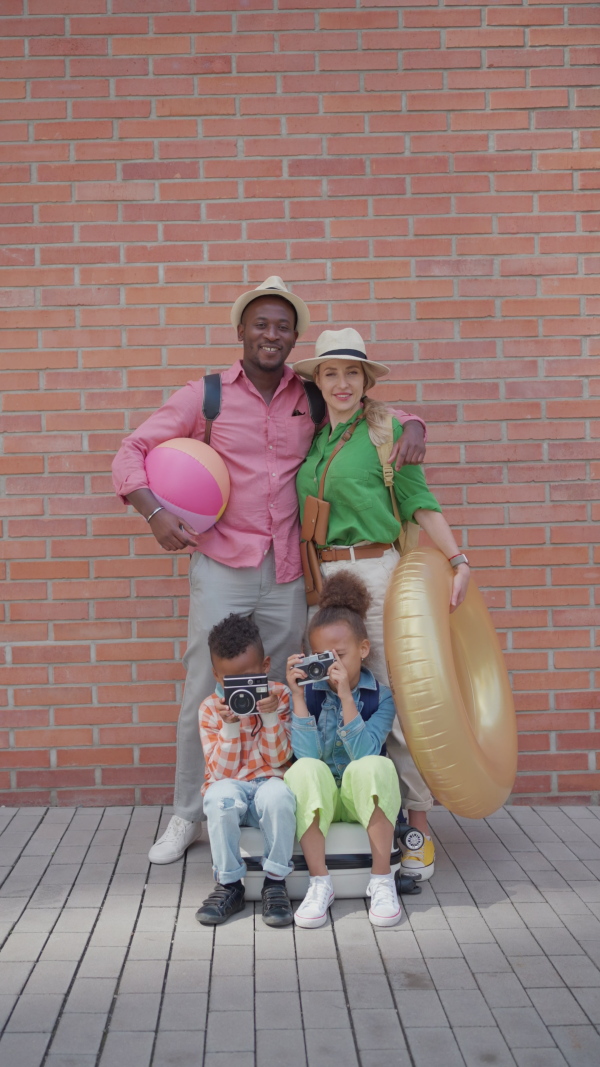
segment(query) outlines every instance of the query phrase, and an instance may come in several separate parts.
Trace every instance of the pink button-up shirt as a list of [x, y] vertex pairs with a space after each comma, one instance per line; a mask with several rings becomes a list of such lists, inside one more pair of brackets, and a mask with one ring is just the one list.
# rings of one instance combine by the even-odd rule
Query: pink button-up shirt
[[[291, 582], [302, 574], [299, 547], [298, 504], [295, 483], [296, 474], [307, 454], [315, 431], [302, 382], [287, 365], [269, 406], [244, 372], [239, 360], [222, 374], [222, 398], [220, 416], [213, 422], [210, 444], [222, 457], [228, 469], [231, 486], [229, 501], [222, 518], [210, 529], [198, 537], [197, 549], [216, 561], [232, 567], [258, 567], [273, 544], [277, 583]], [[148, 452], [158, 444], [178, 436], [204, 440], [205, 419], [202, 414], [204, 384], [201, 378], [184, 386], [124, 440], [112, 466], [115, 491], [124, 500], [135, 490], [148, 487], [144, 461]]]

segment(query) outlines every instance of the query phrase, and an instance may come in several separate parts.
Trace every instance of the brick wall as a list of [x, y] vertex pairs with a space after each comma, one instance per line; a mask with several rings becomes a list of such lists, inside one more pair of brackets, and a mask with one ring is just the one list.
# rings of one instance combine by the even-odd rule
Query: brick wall
[[594, 589], [598, 576], [598, 428], [600, 293], [600, 17], [598, 3], [352, 0], [2, 0], [0, 26], [1, 130], [0, 286], [3, 382], [3, 636], [0, 803], [154, 803], [170, 799], [186, 613], [186, 560], [162, 554], [139, 517], [125, 512], [112, 495], [109, 466], [122, 437], [183, 382], [238, 357], [227, 315], [234, 296], [271, 273], [281, 274], [310, 304], [314, 322], [303, 353], [326, 323], [351, 324], [363, 331], [374, 357], [394, 364], [391, 380], [379, 394], [424, 414], [430, 426], [428, 475], [472, 560], [506, 649], [519, 713], [521, 754], [518, 800], [597, 801], [600, 776], [595, 760], [600, 724], [593, 670], [599, 666]]

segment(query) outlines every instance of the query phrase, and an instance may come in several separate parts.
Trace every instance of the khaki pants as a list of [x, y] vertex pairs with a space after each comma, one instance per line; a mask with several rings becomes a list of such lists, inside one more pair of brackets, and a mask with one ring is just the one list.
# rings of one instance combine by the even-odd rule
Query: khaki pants
[[[321, 563], [322, 577], [328, 577], [340, 570], [349, 569], [364, 581], [372, 597], [372, 602], [365, 621], [371, 645], [371, 651], [366, 663], [381, 684], [389, 685], [383, 642], [383, 609], [385, 594], [393, 571], [400, 557], [395, 548], [390, 547], [381, 558]], [[397, 717], [386, 742], [387, 752], [396, 768], [400, 781], [403, 808], [418, 811], [429, 811], [433, 806], [433, 798], [426, 784], [419, 773], [409, 751]], [[317, 609], [312, 607], [308, 616], [312, 617]]]
[[204, 775], [204, 760], [199, 731], [198, 710], [202, 701], [214, 691], [215, 685], [208, 645], [208, 633], [214, 625], [231, 613], [252, 615], [261, 633], [266, 655], [271, 655], [271, 679], [285, 681], [287, 656], [300, 649], [306, 624], [306, 604], [303, 577], [288, 583], [278, 584], [275, 579], [274, 554], [272, 548], [259, 568], [232, 568], [217, 562], [198, 552], [193, 553], [190, 562], [190, 596], [187, 650], [183, 660], [187, 675], [177, 730], [177, 746], [174, 809], [176, 814], [189, 821], [198, 821], [202, 814], [201, 787]]

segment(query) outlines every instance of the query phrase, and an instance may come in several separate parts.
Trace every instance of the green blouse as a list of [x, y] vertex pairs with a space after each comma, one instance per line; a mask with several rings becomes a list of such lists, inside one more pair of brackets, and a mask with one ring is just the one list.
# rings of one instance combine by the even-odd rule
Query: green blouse
[[[393, 513], [389, 490], [384, 483], [382, 469], [378, 454], [369, 437], [367, 422], [363, 420], [333, 460], [325, 478], [324, 499], [331, 503], [328, 533], [328, 544], [349, 546], [362, 541], [392, 543], [399, 535], [400, 527]], [[341, 435], [360, 416], [358, 412], [346, 423], [337, 425], [330, 434], [330, 424], [322, 428], [315, 437], [307, 457], [298, 472], [296, 483], [302, 520], [306, 495], [317, 495], [322, 471]], [[441, 508], [427, 486], [422, 466], [407, 465], [394, 473], [394, 487], [401, 519], [413, 521], [414, 512], [420, 508], [441, 512]], [[396, 442], [402, 433], [402, 426], [393, 418], [393, 435]]]

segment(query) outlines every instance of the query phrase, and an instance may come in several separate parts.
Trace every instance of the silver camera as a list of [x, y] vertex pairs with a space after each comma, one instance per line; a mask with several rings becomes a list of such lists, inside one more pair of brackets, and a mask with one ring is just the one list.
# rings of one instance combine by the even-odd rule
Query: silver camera
[[307, 676], [306, 679], [298, 679], [298, 685], [303, 686], [321, 680], [327, 677], [329, 669], [335, 661], [335, 656], [331, 651], [308, 656], [298, 663], [296, 666], [305, 672]]
[[223, 680], [224, 700], [231, 712], [241, 718], [255, 712], [258, 701], [269, 696], [268, 679], [266, 673], [252, 676], [226, 676]]

